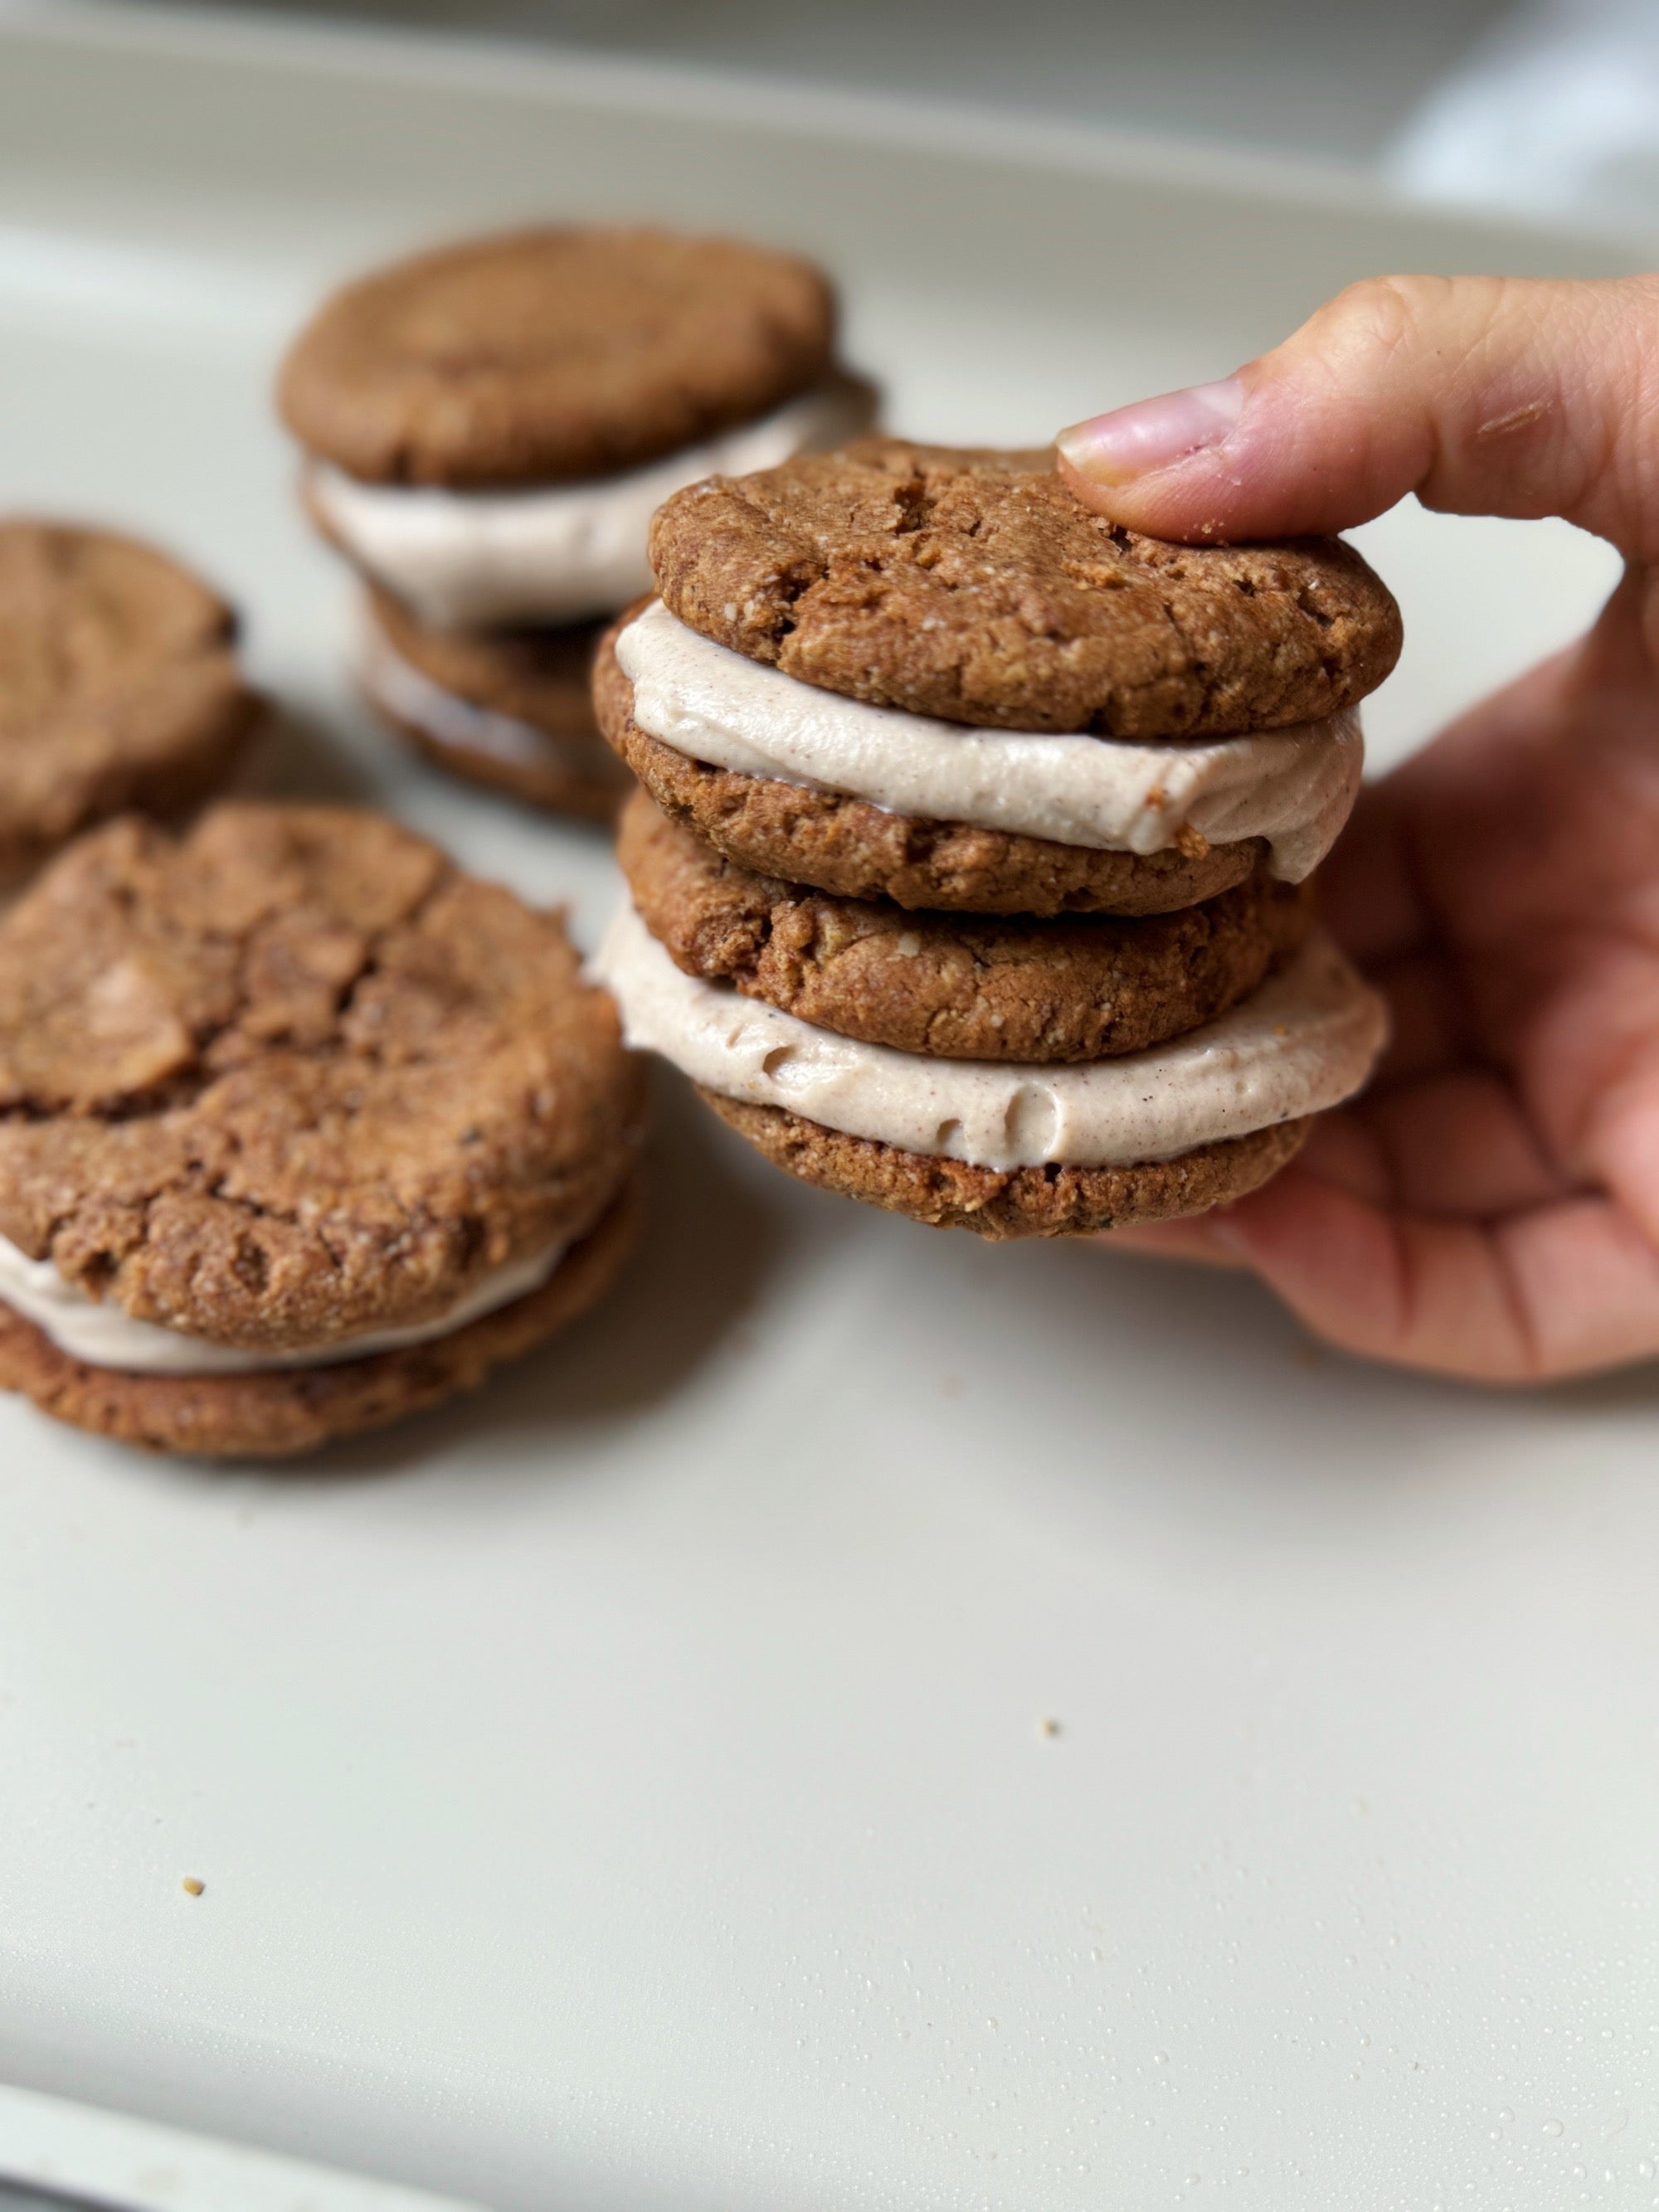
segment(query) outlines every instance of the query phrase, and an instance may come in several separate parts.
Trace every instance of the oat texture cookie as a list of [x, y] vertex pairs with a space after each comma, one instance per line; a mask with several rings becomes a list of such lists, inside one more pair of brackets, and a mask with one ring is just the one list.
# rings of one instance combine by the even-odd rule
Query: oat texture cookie
[[12, 874], [38, 861], [87, 825], [131, 807], [165, 816], [188, 811], [231, 774], [262, 709], [237, 667], [235, 616], [224, 601], [193, 574], [152, 547], [112, 532], [32, 519], [0, 520], [0, 872]]
[[1194, 550], [1117, 531], [1075, 501], [1041, 454], [933, 448], [887, 440], [699, 483], [668, 500], [652, 528], [658, 597], [631, 608], [602, 642], [594, 672], [599, 726], [644, 787], [625, 813], [620, 852], [631, 894], [598, 957], [634, 1044], [657, 1051], [687, 1074], [729, 1127], [798, 1179], [933, 1224], [999, 1237], [1082, 1234], [1200, 1212], [1250, 1191], [1291, 1158], [1314, 1119], [1364, 1084], [1383, 1040], [1382, 1005], [1312, 922], [1311, 878], [1352, 808], [1364, 763], [1357, 702], [1390, 668], [1400, 643], [1395, 602], [1357, 555], [1334, 541]]
[[1307, 723], [1349, 708], [1389, 674], [1401, 649], [1400, 615], [1391, 594], [1352, 549], [1329, 538], [1246, 546], [1179, 546], [1139, 536], [1085, 508], [1061, 483], [1047, 453], [1000, 455], [874, 439], [740, 478], [700, 483], [671, 499], [653, 519], [650, 550], [659, 589], [672, 614], [700, 635], [812, 685], [880, 706], [975, 726], [1119, 737], [1221, 736]]
[[499, 789], [546, 810], [606, 823], [613, 817], [631, 780], [598, 731], [592, 702], [592, 665], [600, 629], [595, 624], [491, 632], [434, 631], [420, 623], [391, 595], [371, 588], [363, 607], [358, 672], [361, 689], [370, 708], [427, 757], [465, 781]]
[[603, 1290], [627, 1245], [641, 1095], [639, 1066], [623, 1048], [611, 1002], [584, 981], [559, 919], [460, 872], [430, 843], [374, 815], [324, 808], [223, 805], [181, 840], [130, 818], [88, 835], [54, 861], [0, 926], [0, 1379], [65, 1419], [159, 1449], [279, 1455], [435, 1401], [546, 1334]]
[[910, 914], [886, 901], [839, 898], [740, 867], [670, 819], [640, 790], [623, 813], [617, 852], [638, 915], [683, 971], [736, 989], [839, 1035], [941, 1058], [1034, 1062], [1085, 1061], [1140, 1050], [1211, 1020], [1236, 1004], [1302, 945], [1312, 920], [1311, 887], [1279, 884], [1261, 872], [1212, 900], [1161, 916], [1048, 921], [934, 913]]

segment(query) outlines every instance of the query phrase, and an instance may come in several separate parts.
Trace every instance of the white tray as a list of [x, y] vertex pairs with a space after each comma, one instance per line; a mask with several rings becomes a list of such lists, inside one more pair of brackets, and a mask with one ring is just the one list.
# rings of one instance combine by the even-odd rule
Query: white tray
[[[1653, 1372], [1522, 1399], [1440, 1387], [1323, 1356], [1256, 1290], [1079, 1249], [988, 1249], [810, 1194], [759, 1165], [664, 1084], [655, 1230], [612, 1305], [477, 1401], [280, 1477], [139, 1461], [0, 1402], [0, 2069], [15, 2082], [528, 2212], [830, 2212], [905, 2208], [1539, 2212], [1657, 2202], [1659, 1490]], [[0, 500], [118, 519], [171, 539], [244, 599], [258, 671], [294, 708], [290, 787], [370, 792], [534, 895], [573, 897], [590, 935], [614, 892], [603, 849], [408, 766], [362, 726], [337, 676], [346, 588], [297, 520], [265, 392], [280, 338], [326, 276], [405, 240], [520, 214], [657, 215], [795, 241], [829, 258], [848, 286], [852, 355], [890, 379], [896, 422], [919, 433], [1024, 441], [1134, 391], [1223, 372], [1350, 276], [1388, 265], [1599, 269], [1588, 245], [1391, 211], [1339, 181], [1065, 131], [962, 123], [634, 70], [57, 8], [0, 27]], [[1382, 752], [1577, 626], [1608, 580], [1604, 554], [1563, 531], [1443, 522], [1405, 513], [1368, 534], [1407, 610], [1407, 662], [1372, 718]]]

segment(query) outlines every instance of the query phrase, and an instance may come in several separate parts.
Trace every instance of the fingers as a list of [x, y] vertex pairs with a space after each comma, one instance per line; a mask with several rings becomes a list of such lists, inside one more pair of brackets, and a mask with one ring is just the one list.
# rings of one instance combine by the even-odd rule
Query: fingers
[[1556, 1201], [1516, 1214], [1492, 1226], [1395, 1215], [1296, 1165], [1217, 1220], [1217, 1229], [1316, 1334], [1347, 1351], [1462, 1379], [1515, 1384], [1564, 1378], [1659, 1353], [1659, 1255], [1612, 1201], [1597, 1196]]
[[1373, 279], [1340, 294], [1283, 344], [1224, 381], [1115, 410], [1060, 434], [1060, 471], [1079, 498], [1121, 523], [1175, 539], [1248, 538], [1336, 530], [1364, 522], [1414, 490], [1427, 505], [1459, 512], [1522, 517], [1563, 514], [1644, 560], [1659, 550], [1659, 277], [1597, 283], [1406, 276]]

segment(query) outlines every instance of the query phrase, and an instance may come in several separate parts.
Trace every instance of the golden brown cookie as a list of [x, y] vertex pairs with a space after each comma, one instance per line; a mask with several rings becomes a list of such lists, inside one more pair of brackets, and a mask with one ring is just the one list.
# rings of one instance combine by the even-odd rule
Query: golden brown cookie
[[1117, 1166], [1050, 1165], [998, 1171], [853, 1136], [779, 1108], [741, 1103], [697, 1085], [703, 1098], [726, 1122], [775, 1164], [804, 1182], [906, 1215], [931, 1226], [966, 1228], [993, 1240], [1083, 1234], [1194, 1214], [1231, 1202], [1266, 1182], [1294, 1157], [1311, 1125], [1297, 1119], [1195, 1149], [1169, 1160]]
[[1260, 838], [1212, 848], [1194, 834], [1180, 847], [1147, 855], [1068, 846], [1036, 837], [896, 814], [848, 794], [808, 788], [697, 762], [640, 729], [633, 719], [633, 686], [615, 659], [614, 641], [638, 609], [630, 609], [605, 635], [594, 665], [594, 705], [603, 733], [664, 811], [733, 860], [757, 872], [856, 899], [885, 898], [907, 909], [965, 911], [985, 915], [1144, 915], [1165, 913], [1213, 897], [1250, 877], [1266, 854]]
[[337, 1364], [240, 1376], [203, 1377], [136, 1375], [90, 1365], [64, 1354], [35, 1326], [0, 1302], [0, 1387], [20, 1392], [55, 1419], [130, 1444], [203, 1457], [287, 1457], [395, 1420], [478, 1386], [493, 1369], [523, 1354], [581, 1314], [607, 1290], [634, 1242], [641, 1211], [637, 1189], [630, 1183], [540, 1289], [457, 1330], [421, 1345]]
[[1249, 993], [1304, 941], [1312, 918], [1311, 887], [1281, 884], [1261, 872], [1211, 902], [1164, 916], [1038, 921], [907, 912], [890, 903], [834, 897], [743, 868], [665, 816], [644, 791], [636, 792], [622, 815], [617, 854], [641, 919], [685, 973], [726, 983], [824, 1029], [902, 1050], [952, 1059], [1046, 1063], [1086, 1061], [1145, 1048], [1211, 1020]]
[[674, 495], [653, 518], [650, 553], [661, 595], [672, 614], [702, 635], [810, 684], [881, 706], [977, 726], [1135, 738], [1227, 735], [1315, 721], [1354, 703], [1387, 677], [1401, 649], [1401, 619], [1392, 596], [1355, 551], [1331, 538], [1229, 547], [1177, 545], [1141, 536], [1084, 508], [1043, 459], [873, 439], [738, 478], [714, 477]]
[[250, 1352], [284, 1352], [438, 1320], [499, 1268], [586, 1232], [629, 1170], [641, 1116], [641, 1080], [606, 994], [585, 985], [560, 918], [459, 872], [437, 848], [386, 819], [343, 809], [220, 805], [182, 840], [129, 818], [88, 835], [57, 860], [0, 924], [0, 1233], [25, 1255], [133, 1318]]
[[483, 633], [428, 629], [391, 594], [371, 588], [366, 597], [360, 679], [367, 702], [425, 756], [464, 779], [502, 791], [551, 811], [608, 823], [629, 790], [630, 779], [599, 732], [592, 702], [592, 665], [601, 623]]
[[827, 279], [807, 262], [755, 246], [651, 229], [544, 228], [464, 242], [405, 261], [351, 284], [328, 301], [294, 344], [279, 376], [278, 404], [291, 431], [313, 452], [361, 480], [463, 488], [562, 481], [623, 471], [769, 411], [817, 380], [830, 363], [834, 338], [835, 304]]
[[167, 816], [189, 810], [228, 777], [262, 708], [238, 672], [234, 611], [194, 575], [153, 548], [117, 534], [34, 520], [0, 520], [0, 872], [9, 872], [35, 862], [89, 823], [131, 807]]

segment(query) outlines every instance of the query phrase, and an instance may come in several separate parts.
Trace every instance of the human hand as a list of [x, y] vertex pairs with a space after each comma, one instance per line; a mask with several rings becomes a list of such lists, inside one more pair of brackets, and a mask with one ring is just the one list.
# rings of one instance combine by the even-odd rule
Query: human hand
[[1366, 793], [1320, 878], [1325, 919], [1392, 1004], [1395, 1036], [1370, 1091], [1353, 1106], [1322, 1118], [1297, 1162], [1257, 1194], [1212, 1215], [1112, 1235], [1121, 1246], [1255, 1269], [1317, 1334], [1354, 1352], [1473, 1380], [1538, 1382], [1659, 1354], [1659, 276], [1597, 284], [1407, 277], [1352, 287], [1236, 378], [1099, 417], [1060, 436], [1061, 471], [1079, 499], [1123, 524], [1172, 539], [1250, 539], [1339, 530], [1371, 519], [1412, 490], [1435, 509], [1513, 517], [1562, 516], [1608, 539], [1626, 557], [1625, 577], [1587, 637], [1478, 707]]

